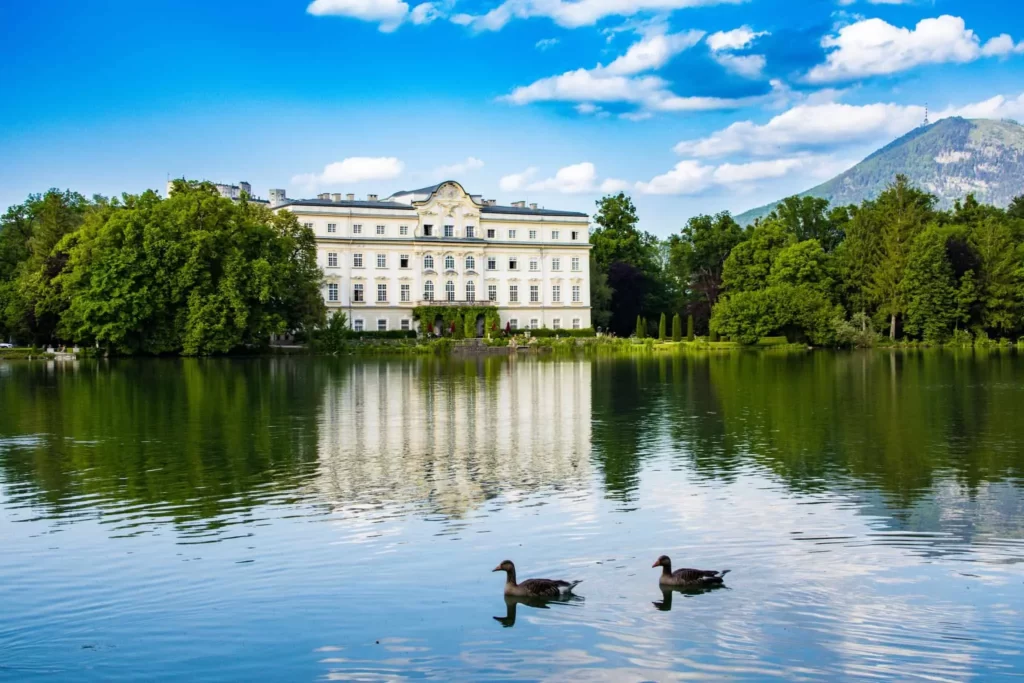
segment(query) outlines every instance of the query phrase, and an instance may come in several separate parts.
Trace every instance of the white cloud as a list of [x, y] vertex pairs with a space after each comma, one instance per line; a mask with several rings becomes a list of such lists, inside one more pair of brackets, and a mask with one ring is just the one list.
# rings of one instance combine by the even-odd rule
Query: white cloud
[[849, 162], [835, 159], [826, 155], [804, 155], [737, 164], [729, 163], [716, 166], [705, 164], [698, 160], [685, 160], [678, 163], [667, 173], [656, 176], [647, 182], [636, 182], [635, 187], [640, 193], [655, 195], [695, 195], [713, 187], [742, 188], [758, 181], [782, 178], [793, 173], [799, 173], [816, 178], [827, 178], [850, 166]]
[[648, 182], [636, 182], [636, 189], [644, 194], [659, 195], [679, 195], [696, 194], [708, 188], [712, 183], [713, 167], [706, 166], [695, 160], [686, 160], [677, 163], [671, 171], [653, 178]]
[[470, 156], [464, 160], [450, 165], [443, 165], [436, 168], [432, 171], [432, 176], [438, 178], [456, 178], [464, 174], [484, 167], [484, 162], [478, 158]]
[[755, 32], [748, 26], [743, 26], [726, 32], [716, 32], [707, 37], [707, 42], [709, 47], [713, 52], [739, 50], [745, 48], [759, 37], [769, 35], [767, 31]]
[[540, 39], [535, 44], [535, 48], [542, 51], [546, 50], [558, 44], [560, 40], [556, 38]]
[[914, 29], [897, 27], [877, 18], [865, 19], [840, 28], [837, 34], [824, 37], [820, 44], [829, 51], [825, 63], [814, 67], [806, 77], [812, 84], [856, 79], [867, 76], [892, 74], [926, 64], [970, 62], [980, 57], [1006, 53], [1006, 40], [1001, 36], [988, 42], [983, 50], [976, 33], [966, 28], [963, 18], [946, 15], [935, 18], [922, 19]]
[[[682, 141], [673, 148], [680, 155], [704, 158], [730, 155], [740, 153], [759, 156], [772, 156], [788, 150], [843, 145], [878, 144], [903, 135], [922, 123], [925, 113], [923, 106], [884, 103], [854, 105], [818, 100], [797, 105], [774, 117], [765, 124], [757, 124], [749, 120], [736, 122], [703, 138]], [[1009, 97], [999, 95], [980, 102], [933, 111], [931, 118], [935, 121], [952, 116], [971, 118], [1024, 118], [1024, 93]]]
[[530, 167], [520, 173], [507, 175], [502, 177], [499, 182], [499, 188], [503, 191], [510, 192], [525, 189], [530, 180], [536, 175], [538, 169], [534, 167]]
[[625, 54], [616, 59], [606, 67], [598, 67], [595, 71], [600, 74], [617, 75], [632, 75], [661, 68], [674, 56], [698, 43], [704, 37], [704, 32], [697, 29], [674, 34], [657, 34], [649, 35], [630, 46]]
[[379, 24], [379, 30], [383, 32], [392, 32], [407, 20], [414, 24], [427, 24], [446, 15], [447, 2], [424, 2], [419, 4], [410, 11], [409, 4], [401, 0], [313, 0], [307, 7], [307, 13], [318, 16], [343, 16]]
[[668, 12], [684, 8], [724, 4], [740, 4], [746, 0], [506, 0], [501, 4], [483, 15], [458, 14], [452, 20], [457, 24], [471, 26], [478, 31], [501, 30], [510, 20], [546, 17], [563, 27], [574, 28], [593, 25], [605, 17], [622, 16], [628, 17], [647, 12]]
[[382, 32], [394, 31], [405, 19], [409, 11], [409, 5], [401, 0], [314, 0], [307, 6], [307, 13], [319, 16], [333, 15], [344, 16], [370, 22], [379, 22], [379, 27]]
[[756, 124], [750, 120], [737, 122], [704, 138], [682, 141], [675, 146], [675, 151], [682, 155], [701, 157], [721, 156], [741, 152], [758, 155], [773, 155], [784, 149], [840, 143], [855, 143], [895, 137], [906, 132], [923, 121], [924, 107], [880, 103], [863, 105], [853, 105], [831, 102], [820, 104], [804, 104], [798, 105], [774, 117], [765, 124]]
[[1024, 41], [1015, 44], [1011, 36], [1004, 33], [987, 41], [981, 49], [982, 56], [988, 57], [992, 57], [996, 56], [1003, 57], [1013, 54], [1017, 54], [1024, 53]]
[[314, 173], [297, 175], [292, 178], [292, 183], [303, 187], [312, 188], [322, 186], [362, 182], [372, 180], [384, 180], [396, 178], [401, 174], [404, 168], [404, 163], [394, 157], [351, 157], [338, 162], [328, 164], [320, 174]]
[[727, 53], [718, 53], [714, 55], [715, 61], [730, 71], [744, 77], [754, 79], [760, 78], [766, 65], [766, 58], [762, 55], [734, 55]]
[[595, 190], [597, 175], [595, 165], [589, 162], [583, 162], [558, 169], [554, 177], [532, 183], [527, 186], [526, 190], [546, 192], [556, 192], [568, 194], [592, 192]]
[[613, 194], [628, 190], [634, 185], [628, 181], [619, 179], [609, 178], [602, 182], [599, 189], [601, 193]]

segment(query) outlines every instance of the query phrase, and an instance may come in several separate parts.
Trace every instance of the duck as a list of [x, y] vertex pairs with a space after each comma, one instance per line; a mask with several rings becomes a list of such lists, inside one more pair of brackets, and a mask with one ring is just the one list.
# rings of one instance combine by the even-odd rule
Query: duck
[[703, 588], [722, 585], [724, 581], [724, 576], [731, 570], [704, 570], [688, 568], [677, 569], [673, 572], [671, 568], [671, 559], [666, 555], [662, 555], [653, 563], [652, 567], [662, 567], [662, 573], [659, 579], [659, 584], [664, 587], [699, 588]]
[[506, 582], [504, 588], [504, 595], [516, 597], [554, 599], [564, 598], [572, 595], [573, 589], [582, 582], [582, 580], [570, 581], [546, 579], [529, 579], [517, 584], [515, 564], [509, 560], [504, 560], [491, 571], [495, 572], [502, 571], [506, 572]]

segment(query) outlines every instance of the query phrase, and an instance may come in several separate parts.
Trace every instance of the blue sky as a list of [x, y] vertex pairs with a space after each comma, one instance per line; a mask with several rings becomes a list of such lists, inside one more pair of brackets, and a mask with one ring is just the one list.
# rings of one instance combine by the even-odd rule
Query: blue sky
[[663, 236], [678, 230], [687, 216], [726, 209], [736, 212], [809, 188], [921, 123], [926, 102], [932, 114], [1024, 119], [1024, 19], [1012, 0], [548, 0], [254, 0], [243, 3], [214, 3], [195, 0], [85, 3], [40, 1], [12, 6], [0, 21], [0, 56], [5, 84], [0, 122], [0, 208], [53, 186], [107, 195], [162, 187], [168, 175], [228, 182], [248, 180], [262, 197], [270, 187], [285, 187], [292, 198], [323, 191], [386, 194], [452, 177], [487, 197], [591, 212], [602, 193], [622, 189], [634, 196], [644, 228]]

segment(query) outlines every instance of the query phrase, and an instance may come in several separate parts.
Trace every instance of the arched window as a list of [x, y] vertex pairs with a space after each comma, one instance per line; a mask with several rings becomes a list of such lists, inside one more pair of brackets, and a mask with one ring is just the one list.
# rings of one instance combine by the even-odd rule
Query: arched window
[[444, 266], [446, 270], [455, 270], [455, 258], [451, 255], [446, 255], [444, 261]]
[[424, 300], [429, 301], [433, 301], [434, 297], [434, 283], [429, 280], [424, 283]]
[[475, 261], [474, 256], [470, 255], [465, 258], [465, 266], [466, 270], [475, 270]]
[[475, 283], [472, 281], [468, 281], [466, 284], [466, 301], [471, 302], [475, 301]]
[[424, 269], [434, 269], [434, 261], [433, 256], [428, 254], [424, 258]]
[[445, 285], [446, 297], [448, 301], [455, 301], [455, 286], [453, 280], [448, 280]]

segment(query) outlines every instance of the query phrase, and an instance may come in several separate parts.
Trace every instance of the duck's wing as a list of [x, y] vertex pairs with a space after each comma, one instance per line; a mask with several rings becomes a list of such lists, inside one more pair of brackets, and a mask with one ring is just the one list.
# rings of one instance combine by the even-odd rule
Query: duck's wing
[[702, 570], [690, 568], [682, 568], [673, 572], [672, 575], [678, 581], [690, 583], [696, 583], [709, 581], [720, 580], [729, 570], [722, 571], [706, 570]]
[[572, 588], [579, 584], [580, 581], [569, 582], [562, 580], [538, 579], [528, 579], [519, 584], [520, 587], [530, 594], [538, 597], [557, 598], [571, 592]]

